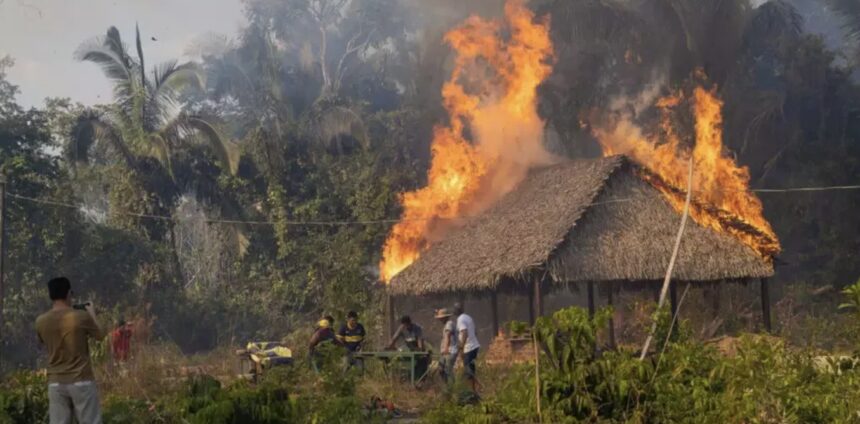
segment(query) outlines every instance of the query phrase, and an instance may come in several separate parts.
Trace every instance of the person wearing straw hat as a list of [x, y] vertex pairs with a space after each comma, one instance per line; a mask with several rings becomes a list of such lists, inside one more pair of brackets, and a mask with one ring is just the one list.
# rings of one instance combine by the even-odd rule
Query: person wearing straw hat
[[439, 362], [441, 374], [446, 383], [451, 383], [453, 375], [453, 367], [456, 360], [457, 350], [457, 339], [456, 322], [450, 310], [446, 308], [436, 310], [434, 318], [443, 324], [442, 336], [439, 353]]

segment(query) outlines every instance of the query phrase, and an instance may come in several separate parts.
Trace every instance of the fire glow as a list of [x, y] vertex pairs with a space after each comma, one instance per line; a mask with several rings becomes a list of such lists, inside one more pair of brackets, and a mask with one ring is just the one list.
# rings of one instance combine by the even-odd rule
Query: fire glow
[[695, 143], [692, 150], [683, 146], [671, 120], [672, 112], [686, 100], [681, 92], [659, 99], [655, 105], [662, 112], [661, 136], [647, 137], [628, 115], [608, 125], [594, 125], [593, 132], [602, 146], [604, 155], [623, 154], [646, 168], [652, 174], [642, 175], [662, 192], [676, 210], [683, 211], [685, 190], [687, 185], [687, 163], [692, 153], [695, 170], [693, 181], [693, 206], [690, 210], [690, 217], [699, 224], [722, 233], [728, 233], [741, 240], [768, 261], [781, 250], [776, 235], [764, 216], [761, 202], [749, 189], [749, 169], [737, 165], [733, 159], [725, 155], [723, 147], [722, 120], [722, 102], [718, 97], [715, 89], [708, 89], [698, 86], [693, 90], [692, 111], [695, 121]]
[[[399, 222], [391, 230], [384, 246], [380, 270], [381, 279], [386, 282], [415, 261], [423, 250], [442, 237], [457, 223], [456, 219], [480, 213], [515, 187], [532, 167], [550, 164], [556, 159], [543, 148], [543, 123], [536, 111], [537, 87], [551, 72], [550, 60], [553, 54], [548, 19], [536, 21], [533, 13], [525, 7], [522, 0], [509, 0], [506, 5], [504, 22], [472, 16], [460, 26], [446, 34], [445, 38], [456, 54], [453, 71], [442, 90], [444, 105], [449, 115], [449, 125], [435, 127], [431, 149], [432, 157], [426, 186], [400, 196], [404, 211]], [[511, 34], [506, 41], [501, 34], [507, 32]]]

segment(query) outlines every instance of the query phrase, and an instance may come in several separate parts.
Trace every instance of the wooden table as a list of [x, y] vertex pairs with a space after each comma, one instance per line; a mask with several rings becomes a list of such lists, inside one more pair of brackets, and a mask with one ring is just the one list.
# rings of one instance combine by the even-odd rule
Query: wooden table
[[414, 387], [416, 378], [415, 373], [415, 366], [419, 357], [429, 357], [430, 353], [429, 352], [415, 351], [358, 351], [352, 353], [353, 357], [358, 358], [372, 358], [394, 360], [405, 358], [409, 358], [410, 364], [410, 382]]

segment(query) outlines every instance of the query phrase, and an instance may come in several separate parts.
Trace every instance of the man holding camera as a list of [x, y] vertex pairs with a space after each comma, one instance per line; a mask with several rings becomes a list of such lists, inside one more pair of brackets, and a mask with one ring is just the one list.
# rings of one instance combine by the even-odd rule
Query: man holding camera
[[72, 290], [68, 279], [62, 277], [52, 279], [48, 283], [49, 294], [53, 304], [51, 309], [38, 317], [36, 321], [36, 329], [39, 339], [46, 347], [48, 355], [47, 375], [48, 375], [49, 412], [51, 424], [71, 424], [73, 415], [79, 424], [102, 424], [98, 392], [91, 364], [88, 343], [89, 339], [100, 340], [106, 335], [97, 322], [94, 309], [91, 303], [72, 306]]

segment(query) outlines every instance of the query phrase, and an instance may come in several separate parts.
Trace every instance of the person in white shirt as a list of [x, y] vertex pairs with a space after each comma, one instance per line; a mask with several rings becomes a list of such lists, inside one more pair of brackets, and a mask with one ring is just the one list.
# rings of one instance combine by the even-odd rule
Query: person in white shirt
[[456, 326], [458, 333], [458, 338], [457, 351], [460, 357], [464, 367], [464, 375], [470, 382], [473, 391], [477, 392], [478, 382], [476, 376], [476, 360], [479, 352], [480, 344], [476, 335], [476, 327], [473, 318], [465, 313], [463, 307], [460, 303], [456, 303], [453, 309], [454, 315], [457, 316]]

